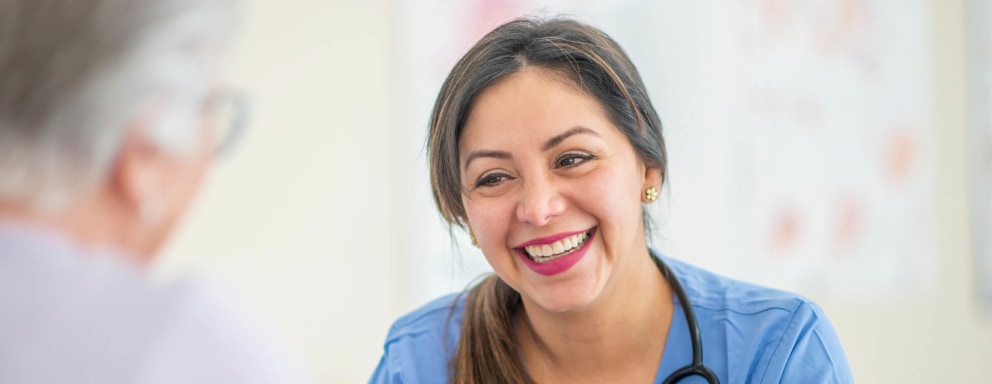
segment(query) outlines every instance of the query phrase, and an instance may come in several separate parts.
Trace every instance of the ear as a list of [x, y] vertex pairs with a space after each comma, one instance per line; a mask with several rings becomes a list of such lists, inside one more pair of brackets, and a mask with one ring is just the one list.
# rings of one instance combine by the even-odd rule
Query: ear
[[145, 133], [147, 126], [140, 120], [132, 124], [128, 134], [120, 145], [110, 178], [114, 194], [125, 211], [137, 216], [144, 221], [157, 221], [161, 219], [164, 202], [162, 193], [167, 181], [162, 179], [165, 174], [162, 170], [163, 164], [162, 151], [152, 144]]
[[660, 191], [663, 185], [663, 176], [661, 168], [659, 168], [650, 164], [644, 164], [644, 172], [641, 190], [641, 201], [644, 203], [652, 203], [645, 196], [644, 192], [653, 187]]

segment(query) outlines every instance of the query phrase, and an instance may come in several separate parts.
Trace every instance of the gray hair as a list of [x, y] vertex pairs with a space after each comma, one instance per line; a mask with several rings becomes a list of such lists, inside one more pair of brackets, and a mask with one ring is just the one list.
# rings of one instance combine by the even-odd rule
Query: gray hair
[[128, 129], [128, 124], [142, 112], [156, 111], [161, 114], [150, 129], [150, 135], [161, 148], [180, 152], [189, 149], [199, 134], [197, 122], [217, 68], [214, 62], [226, 44], [236, 18], [237, 0], [0, 0], [0, 199], [28, 204], [36, 209], [55, 210], [104, 181]]

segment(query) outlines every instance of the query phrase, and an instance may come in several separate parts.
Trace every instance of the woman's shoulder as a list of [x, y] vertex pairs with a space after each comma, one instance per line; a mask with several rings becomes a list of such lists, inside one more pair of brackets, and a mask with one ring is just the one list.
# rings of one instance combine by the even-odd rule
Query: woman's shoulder
[[464, 308], [465, 294], [454, 293], [440, 297], [410, 312], [396, 320], [392, 325], [385, 344], [400, 341], [405, 338], [428, 336], [439, 336], [453, 327], [455, 331], [460, 330], [462, 315]]
[[446, 381], [448, 375], [448, 362], [453, 355], [459, 339], [464, 308], [464, 294], [450, 294], [434, 300], [401, 317], [392, 324], [385, 341], [383, 355], [369, 383], [440, 382]]
[[723, 362], [728, 367], [745, 362], [742, 370], [730, 370], [740, 375], [737, 379], [749, 382], [807, 382], [816, 381], [836, 383], [852, 382], [849, 366], [835, 331], [821, 308], [811, 300], [797, 294], [732, 279], [678, 260], [663, 257], [663, 261], [670, 267], [683, 286], [695, 311], [705, 338], [720, 344], [718, 350], [729, 351], [729, 355], [711, 357], [732, 360]]
[[805, 306], [810, 306], [819, 310], [813, 302], [802, 296], [791, 292], [762, 286], [727, 277], [679, 260], [667, 257], [662, 257], [663, 262], [670, 267], [683, 286], [694, 307], [706, 310], [728, 311], [743, 315], [763, 313], [770, 311], [781, 311], [789, 313], [794, 313]]

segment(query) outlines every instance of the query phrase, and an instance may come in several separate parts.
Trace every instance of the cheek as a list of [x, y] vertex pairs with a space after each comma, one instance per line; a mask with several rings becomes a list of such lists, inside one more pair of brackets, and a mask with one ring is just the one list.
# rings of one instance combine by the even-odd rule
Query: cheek
[[634, 174], [626, 169], [598, 169], [582, 181], [582, 185], [573, 187], [572, 201], [577, 205], [579, 209], [596, 218], [601, 226], [600, 230], [609, 233], [606, 239], [626, 238], [630, 231], [634, 231], [642, 219], [642, 209], [639, 197], [641, 180], [636, 178]]
[[487, 261], [497, 274], [507, 280], [506, 272], [513, 268], [513, 256], [509, 248], [508, 235], [513, 220], [514, 208], [510, 199], [486, 198], [488, 199], [463, 200], [471, 230], [477, 240], [479, 247]]
[[591, 207], [600, 207], [605, 210], [610, 211], [622, 210], [640, 206], [639, 193], [641, 180], [624, 168], [615, 168], [611, 169], [598, 169], [593, 172], [588, 179], [584, 181], [585, 186], [582, 190], [583, 199], [591, 204]]
[[490, 246], [498, 243], [502, 244], [501, 238], [505, 239], [507, 224], [506, 210], [498, 199], [477, 199], [473, 200], [465, 198], [463, 201], [471, 232], [475, 235], [481, 247]]

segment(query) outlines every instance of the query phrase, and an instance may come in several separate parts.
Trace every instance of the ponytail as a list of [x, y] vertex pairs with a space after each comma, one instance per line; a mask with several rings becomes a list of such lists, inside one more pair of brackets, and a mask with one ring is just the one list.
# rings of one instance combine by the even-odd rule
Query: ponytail
[[455, 355], [450, 363], [453, 384], [498, 384], [508, 383], [533, 384], [533, 380], [528, 376], [520, 358], [513, 319], [522, 302], [519, 294], [497, 276], [492, 275], [470, 290], [466, 299], [460, 337]]

